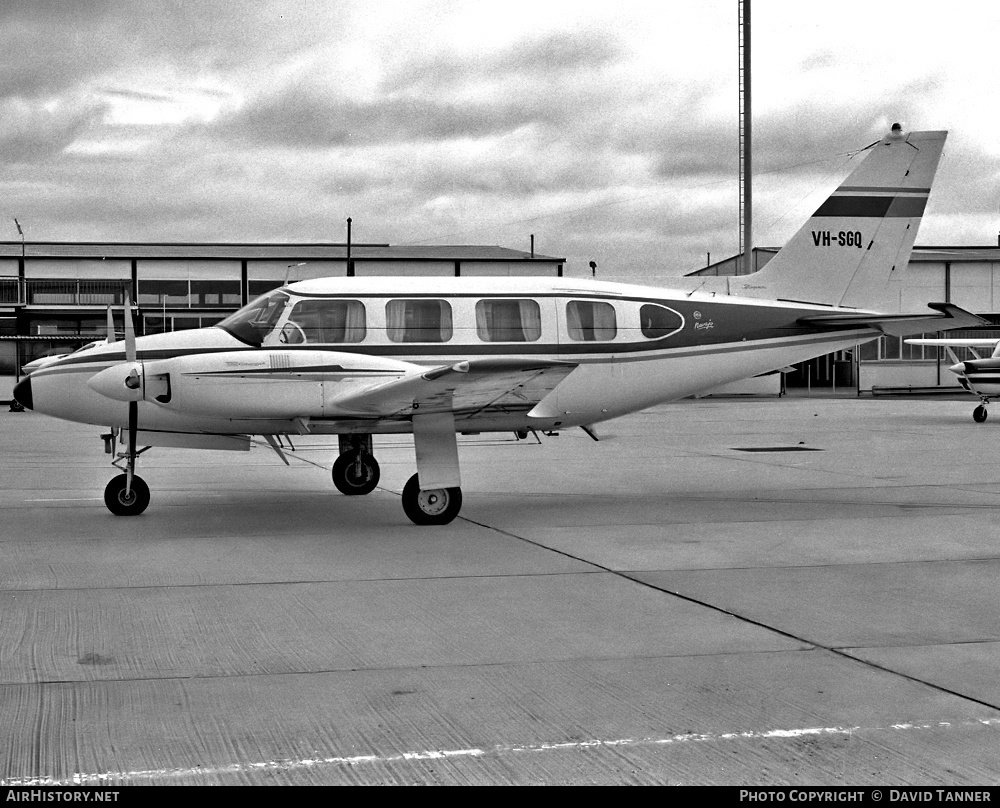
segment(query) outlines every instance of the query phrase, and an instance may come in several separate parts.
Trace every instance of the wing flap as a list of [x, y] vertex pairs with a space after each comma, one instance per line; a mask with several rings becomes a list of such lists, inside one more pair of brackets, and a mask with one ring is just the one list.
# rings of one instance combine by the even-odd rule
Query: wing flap
[[348, 393], [327, 403], [327, 414], [359, 415], [387, 419], [412, 417], [413, 413], [440, 413], [449, 412], [473, 414], [489, 410], [531, 409], [575, 368], [577, 364], [548, 360], [498, 359], [479, 359], [442, 366], [379, 384], [356, 393]]

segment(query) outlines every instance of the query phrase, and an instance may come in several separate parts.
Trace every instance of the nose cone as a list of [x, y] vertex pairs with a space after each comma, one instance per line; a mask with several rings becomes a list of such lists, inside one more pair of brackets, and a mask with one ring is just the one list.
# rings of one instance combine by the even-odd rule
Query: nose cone
[[966, 369], [965, 367], [965, 363], [961, 362], [956, 364], [949, 367], [949, 370], [953, 373], [957, 375], [964, 375]]
[[13, 396], [15, 400], [27, 409], [33, 409], [33, 402], [30, 377], [26, 377], [16, 384], [13, 390]]

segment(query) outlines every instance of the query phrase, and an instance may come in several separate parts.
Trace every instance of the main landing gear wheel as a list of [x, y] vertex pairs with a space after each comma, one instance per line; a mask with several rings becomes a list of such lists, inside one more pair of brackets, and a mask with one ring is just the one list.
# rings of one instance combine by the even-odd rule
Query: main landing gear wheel
[[441, 525], [449, 523], [456, 518], [462, 506], [462, 493], [459, 487], [436, 489], [421, 491], [419, 487], [418, 475], [414, 474], [407, 482], [402, 493], [402, 503], [404, 511], [410, 520], [419, 525]]
[[982, 423], [986, 421], [988, 416], [988, 412], [985, 406], [981, 405], [976, 407], [973, 413], [973, 417], [974, 421], [978, 423]]
[[373, 455], [353, 451], [340, 454], [335, 461], [332, 470], [332, 477], [334, 484], [339, 491], [346, 495], [366, 495], [375, 489], [380, 479], [380, 467]]
[[148, 486], [140, 477], [133, 475], [131, 489], [127, 494], [127, 474], [123, 473], [113, 478], [106, 487], [104, 495], [105, 504], [113, 514], [121, 516], [132, 516], [140, 514], [146, 509], [150, 500], [150, 492]]

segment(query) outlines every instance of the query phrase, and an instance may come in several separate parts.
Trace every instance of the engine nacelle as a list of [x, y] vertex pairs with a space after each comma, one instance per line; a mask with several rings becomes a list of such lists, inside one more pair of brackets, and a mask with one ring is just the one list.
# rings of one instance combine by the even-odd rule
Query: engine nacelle
[[170, 397], [169, 378], [160, 373], [150, 373], [145, 365], [154, 363], [134, 362], [127, 362], [104, 369], [87, 380], [87, 385], [96, 392], [110, 399], [126, 402], [134, 402], [146, 400], [168, 401]]
[[[237, 419], [287, 419], [299, 417], [321, 417], [327, 413], [328, 403], [348, 392], [355, 392], [421, 369], [414, 364], [369, 355], [329, 351], [247, 350], [184, 356], [145, 363], [144, 399], [180, 413]], [[124, 379], [117, 375], [108, 385], [124, 385]]]

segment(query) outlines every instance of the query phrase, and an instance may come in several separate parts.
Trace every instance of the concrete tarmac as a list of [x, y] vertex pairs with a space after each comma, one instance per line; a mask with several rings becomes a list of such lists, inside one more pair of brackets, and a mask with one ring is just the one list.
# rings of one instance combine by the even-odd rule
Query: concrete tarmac
[[415, 467], [411, 439], [375, 438], [382, 485], [368, 497], [343, 497], [329, 481], [336, 440], [298, 439], [289, 468], [265, 446], [248, 453], [153, 449], [138, 460], [153, 500], [141, 517], [115, 517], [105, 509], [101, 493], [112, 473], [97, 429], [26, 413], [0, 414], [0, 784], [12, 786], [72, 784], [650, 784], [970, 786], [1000, 783], [1000, 467], [1000, 421], [972, 422], [973, 399], [816, 397], [689, 399], [600, 425], [596, 444], [580, 429], [520, 442], [507, 435], [462, 438], [464, 509], [448, 527], [416, 527], [402, 514], [399, 493]]

